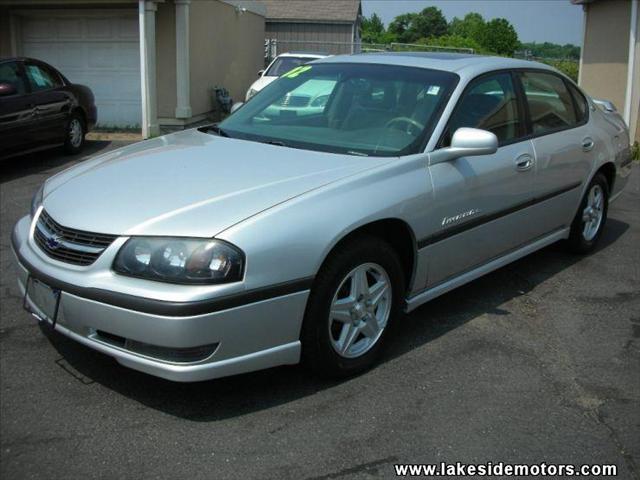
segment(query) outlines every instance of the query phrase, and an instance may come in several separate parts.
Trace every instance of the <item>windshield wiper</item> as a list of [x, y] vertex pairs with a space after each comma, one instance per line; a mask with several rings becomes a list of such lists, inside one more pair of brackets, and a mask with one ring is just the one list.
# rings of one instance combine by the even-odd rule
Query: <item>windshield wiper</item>
[[206, 131], [209, 132], [213, 132], [218, 135], [223, 137], [232, 138], [231, 135], [224, 130], [217, 125], [219, 124], [213, 124], [208, 127]]
[[366, 153], [352, 150], [350, 150], [346, 152], [347, 154], [357, 156], [362, 156], [366, 157], [370, 156]]
[[265, 141], [262, 141], [262, 143], [279, 146], [289, 146], [284, 143], [284, 142], [277, 140], [269, 140]]

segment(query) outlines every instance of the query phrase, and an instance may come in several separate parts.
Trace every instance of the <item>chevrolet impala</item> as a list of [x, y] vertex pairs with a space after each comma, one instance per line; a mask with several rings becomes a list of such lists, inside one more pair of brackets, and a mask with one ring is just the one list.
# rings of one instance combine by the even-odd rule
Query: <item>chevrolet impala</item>
[[[176, 381], [198, 381], [302, 361], [319, 374], [337, 376], [353, 375], [374, 365], [404, 314], [448, 291], [552, 243], [562, 241], [575, 253], [592, 252], [603, 232], [609, 204], [619, 196], [631, 171], [629, 136], [626, 124], [610, 104], [592, 99], [568, 78], [547, 65], [512, 59], [469, 55], [400, 53], [328, 57], [291, 70], [259, 92], [221, 123], [155, 138], [99, 155], [49, 178], [34, 196], [31, 212], [17, 222], [11, 237], [25, 308], [43, 324], [134, 369]], [[285, 101], [292, 93], [320, 83], [327, 96], [315, 111], [290, 109]]]

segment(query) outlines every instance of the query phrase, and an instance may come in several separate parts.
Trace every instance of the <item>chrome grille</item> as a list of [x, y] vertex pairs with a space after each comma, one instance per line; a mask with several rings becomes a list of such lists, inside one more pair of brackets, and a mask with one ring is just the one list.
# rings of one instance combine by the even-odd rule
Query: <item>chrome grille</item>
[[52, 258], [64, 262], [84, 266], [92, 264], [109, 245], [114, 241], [117, 236], [83, 231], [64, 227], [53, 220], [43, 209], [36, 223], [34, 231], [34, 239], [39, 248]]
[[281, 106], [290, 107], [304, 107], [308, 105], [310, 100], [310, 96], [298, 95], [293, 95], [287, 94], [280, 103]]

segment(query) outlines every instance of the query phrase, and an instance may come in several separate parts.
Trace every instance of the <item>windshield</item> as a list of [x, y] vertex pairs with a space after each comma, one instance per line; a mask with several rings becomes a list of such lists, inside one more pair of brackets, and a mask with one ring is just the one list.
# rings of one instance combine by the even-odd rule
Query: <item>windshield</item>
[[245, 105], [219, 125], [227, 136], [306, 149], [358, 155], [393, 156], [418, 152], [423, 142], [430, 134], [458, 78], [456, 74], [421, 68], [371, 64], [322, 63], [297, 67], [276, 80], [256, 95]]
[[265, 76], [275, 76], [277, 77], [289, 71], [298, 66], [310, 62], [316, 59], [312, 57], [288, 57], [278, 57], [266, 71]]

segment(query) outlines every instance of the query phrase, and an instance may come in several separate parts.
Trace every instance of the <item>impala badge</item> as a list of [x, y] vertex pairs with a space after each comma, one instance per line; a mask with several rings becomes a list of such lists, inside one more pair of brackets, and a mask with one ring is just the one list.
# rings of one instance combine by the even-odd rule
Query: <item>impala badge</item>
[[476, 215], [480, 213], [480, 209], [470, 209], [470, 210], [460, 213], [454, 216], [448, 217], [444, 217], [442, 221], [442, 226], [447, 226], [459, 222], [459, 221]]

